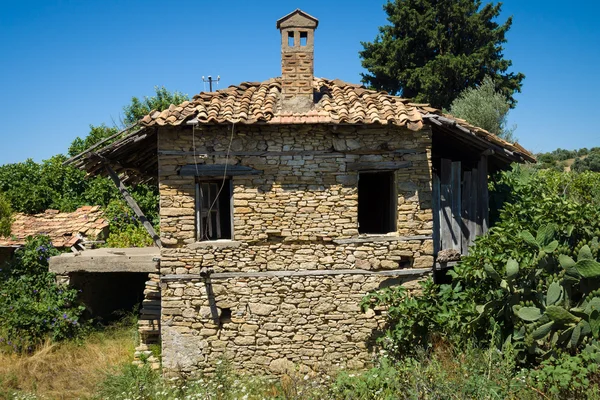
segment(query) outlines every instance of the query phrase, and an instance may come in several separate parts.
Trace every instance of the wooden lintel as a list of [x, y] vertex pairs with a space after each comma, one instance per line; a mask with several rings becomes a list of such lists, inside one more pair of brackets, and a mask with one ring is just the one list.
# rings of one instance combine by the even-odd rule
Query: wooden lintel
[[347, 239], [337, 239], [333, 240], [333, 243], [338, 244], [354, 244], [361, 243], [384, 242], [390, 242], [413, 241], [417, 241], [429, 240], [434, 237], [426, 235], [410, 236], [399, 236], [379, 235], [376, 236], [371, 236], [355, 238]]
[[105, 162], [104, 167], [108, 174], [115, 184], [123, 197], [128, 204], [133, 210], [141, 222], [144, 227], [151, 237], [158, 248], [163, 247], [159, 237], [155, 231], [152, 225], [148, 220], [122, 182], [119, 177], [109, 164]]
[[229, 154], [229, 156], [261, 156], [266, 157], [271, 156], [275, 157], [280, 156], [301, 156], [305, 155], [338, 157], [346, 154], [357, 155], [370, 155], [393, 154], [413, 154], [418, 153], [416, 149], [377, 150], [376, 150], [363, 150], [301, 150], [279, 151], [232, 151], [228, 153], [225, 151], [214, 151], [210, 152], [200, 151], [195, 152], [191, 151], [165, 150], [158, 151], [158, 155], [167, 156], [198, 156], [204, 158], [208, 156], [225, 156]]
[[412, 162], [408, 161], [391, 161], [387, 162], [365, 162], [347, 163], [347, 171], [367, 171], [376, 170], [374, 171], [383, 170], [395, 170], [404, 168], [408, 168], [412, 166]]
[[203, 176], [207, 177], [222, 176], [233, 176], [254, 175], [258, 175], [263, 172], [247, 166], [237, 165], [215, 164], [199, 164], [197, 165], [191, 164], [182, 166], [179, 171], [179, 176]]
[[[281, 271], [240, 272], [232, 272], [212, 273], [208, 279], [250, 278], [296, 277], [321, 276], [350, 275], [368, 275], [398, 277], [396, 276], [414, 277], [424, 275], [431, 272], [433, 268], [425, 268], [415, 269], [407, 268], [396, 270], [380, 270], [374, 271], [358, 269], [322, 270]], [[161, 277], [161, 281], [198, 280], [202, 280], [207, 279], [197, 274], [182, 274], [178, 275], [175, 274], [171, 275], [165, 275]]]

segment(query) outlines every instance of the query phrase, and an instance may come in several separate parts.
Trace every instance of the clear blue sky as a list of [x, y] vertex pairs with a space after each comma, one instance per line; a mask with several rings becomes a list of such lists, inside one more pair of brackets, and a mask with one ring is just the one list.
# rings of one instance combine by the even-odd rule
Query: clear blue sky
[[[299, 7], [321, 20], [316, 36], [315, 75], [359, 83], [362, 69], [358, 55], [361, 41], [372, 41], [387, 17], [382, 10], [383, 0], [213, 1], [67, 1], [1, 0], [0, 8], [0, 164], [22, 161], [28, 158], [40, 161], [58, 153], [65, 153], [73, 138], [87, 135], [90, 124], [111, 124], [120, 120], [122, 107], [134, 96], [153, 95], [155, 84], [192, 95], [204, 90], [201, 76], [221, 76], [220, 88], [244, 81], [259, 81], [280, 75], [279, 33], [275, 26], [276, 19]], [[513, 60], [513, 70], [526, 73], [522, 94], [517, 95], [518, 105], [510, 114], [510, 122], [517, 125], [516, 134], [525, 147], [535, 152], [586, 147], [600, 146], [600, 126], [593, 117], [600, 107], [600, 25], [597, 20], [600, 10], [600, 1], [590, 0], [569, 3], [553, 0], [505, 0], [502, 21], [509, 15], [515, 17], [505, 50], [506, 57]]]

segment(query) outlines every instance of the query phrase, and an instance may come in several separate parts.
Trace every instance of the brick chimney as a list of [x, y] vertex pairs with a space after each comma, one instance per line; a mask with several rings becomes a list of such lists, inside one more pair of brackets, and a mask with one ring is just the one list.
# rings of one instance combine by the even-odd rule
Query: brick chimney
[[309, 111], [314, 103], [312, 86], [314, 73], [314, 32], [318, 25], [318, 20], [297, 8], [296, 10], [277, 21], [277, 28], [281, 31], [282, 75], [282, 111], [301, 113]]

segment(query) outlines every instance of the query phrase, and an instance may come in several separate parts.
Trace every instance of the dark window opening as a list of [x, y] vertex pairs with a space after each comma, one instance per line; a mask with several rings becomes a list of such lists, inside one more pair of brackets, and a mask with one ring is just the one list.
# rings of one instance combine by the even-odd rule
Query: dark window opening
[[300, 32], [300, 46], [306, 46], [307, 44], [307, 39], [308, 35], [307, 32]]
[[288, 32], [288, 46], [290, 47], [294, 47], [294, 32], [290, 32], [292, 31]]
[[231, 180], [222, 180], [218, 181], [200, 181], [196, 183], [196, 217], [197, 241], [225, 239], [232, 239], [232, 220], [231, 216], [232, 212], [232, 184]]
[[359, 233], [364, 234], [383, 234], [396, 231], [396, 208], [397, 200], [395, 182], [395, 174], [392, 172], [377, 172], [375, 173], [360, 173], [358, 184], [358, 215]]
[[232, 322], [232, 312], [230, 308], [224, 308], [222, 309], [221, 310], [221, 314], [219, 319], [220, 321], [220, 325], [222, 326], [223, 324]]

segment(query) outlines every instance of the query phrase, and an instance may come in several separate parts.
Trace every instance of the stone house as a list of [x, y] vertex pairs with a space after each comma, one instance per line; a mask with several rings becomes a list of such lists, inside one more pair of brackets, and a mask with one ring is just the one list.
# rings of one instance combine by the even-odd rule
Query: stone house
[[[372, 336], [383, 321], [379, 312], [362, 312], [358, 305], [364, 294], [382, 287], [413, 282], [432, 272], [441, 249], [464, 253], [475, 236], [487, 230], [487, 174], [515, 162], [534, 161], [532, 155], [517, 144], [508, 143], [487, 132], [425, 105], [345, 82], [314, 77], [314, 43], [318, 20], [298, 9], [276, 22], [281, 35], [281, 76], [264, 82], [246, 82], [216, 92], [200, 93], [191, 100], [148, 115], [120, 139], [110, 145], [89, 150], [71, 161], [92, 174], [119, 175], [124, 182], [157, 181], [160, 191], [160, 259], [149, 283], [160, 288], [160, 317], [142, 323], [162, 345], [162, 369], [167, 376], [213, 371], [216, 361], [225, 356], [240, 370], [280, 373], [295, 369], [363, 368], [372, 360]], [[139, 354], [148, 351], [147, 342], [138, 347]]]

